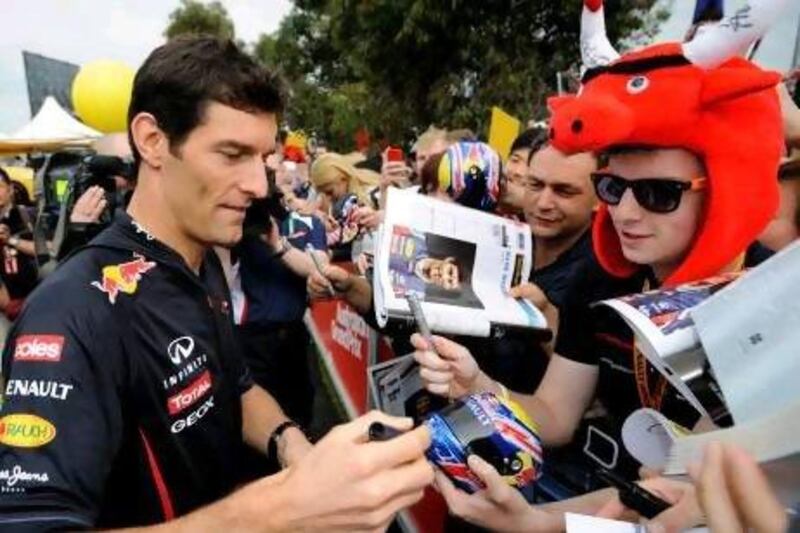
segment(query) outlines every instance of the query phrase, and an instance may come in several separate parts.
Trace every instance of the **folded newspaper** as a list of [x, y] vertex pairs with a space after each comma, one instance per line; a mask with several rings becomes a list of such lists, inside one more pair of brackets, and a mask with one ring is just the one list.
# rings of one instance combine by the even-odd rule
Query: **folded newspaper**
[[517, 328], [534, 328], [545, 330], [547, 326], [544, 315], [527, 300], [512, 298], [506, 294], [510, 288], [528, 280], [532, 264], [532, 246], [529, 228], [524, 224], [407, 191], [389, 188], [384, 221], [379, 231], [375, 250], [374, 299], [377, 321], [383, 327], [390, 318], [409, 319], [411, 315], [406, 298], [409, 294], [417, 294], [430, 327], [435, 332], [485, 337], [503, 330]]
[[607, 305], [620, 314], [634, 332], [636, 346], [654, 367], [665, 376], [681, 395], [703, 415], [715, 419], [727, 412], [715, 381], [709, 374], [709, 365], [691, 314], [693, 309], [741, 276], [743, 272], [733, 272], [667, 289], [660, 289], [603, 301], [596, 305]]
[[701, 341], [709, 363], [734, 422], [734, 427], [694, 435], [650, 409], [641, 409], [631, 414], [623, 426], [622, 437], [627, 450], [644, 465], [671, 474], [683, 474], [688, 465], [701, 459], [704, 447], [712, 441], [733, 443], [749, 452], [760, 462], [783, 502], [791, 505], [800, 501], [800, 390], [797, 386], [797, 377], [800, 373], [800, 330], [797, 326], [800, 322], [800, 241], [788, 247], [691, 310], [695, 333]]

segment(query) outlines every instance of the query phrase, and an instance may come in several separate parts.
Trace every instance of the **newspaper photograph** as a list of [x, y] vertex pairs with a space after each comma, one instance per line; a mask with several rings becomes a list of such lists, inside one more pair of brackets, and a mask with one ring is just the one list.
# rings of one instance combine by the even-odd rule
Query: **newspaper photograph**
[[403, 318], [410, 316], [406, 296], [412, 293], [419, 297], [432, 330], [442, 333], [489, 336], [495, 326], [505, 326], [547, 329], [546, 320], [537, 308], [525, 300], [512, 298], [507, 294], [510, 288], [528, 280], [532, 265], [532, 248], [530, 231], [527, 225], [483, 212], [406, 191], [390, 188], [387, 194], [387, 206], [383, 223], [379, 231], [375, 254], [374, 297], [377, 322], [384, 326], [390, 317]]

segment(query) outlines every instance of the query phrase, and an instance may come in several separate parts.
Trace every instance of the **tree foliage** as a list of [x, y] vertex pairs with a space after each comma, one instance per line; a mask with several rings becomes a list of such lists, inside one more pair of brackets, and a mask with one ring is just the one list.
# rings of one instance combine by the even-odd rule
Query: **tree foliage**
[[231, 39], [235, 37], [234, 25], [223, 5], [218, 0], [205, 4], [196, 0], [181, 0], [180, 6], [170, 13], [168, 25], [163, 36], [170, 40], [180, 35], [212, 35], [220, 38]]
[[[413, 130], [421, 131], [431, 124], [451, 128], [464, 127], [486, 134], [490, 107], [496, 105], [525, 121], [546, 117], [545, 98], [556, 90], [556, 72], [578, 72], [581, 0], [294, 0], [294, 6], [274, 34], [264, 35], [251, 47], [255, 58], [281, 73], [288, 83], [291, 98], [287, 117], [291, 126], [315, 132], [341, 151], [352, 148], [353, 132], [364, 126], [393, 140], [407, 139]], [[612, 41], [637, 45], [650, 39], [665, 13], [653, 7], [657, 0], [605, 0], [607, 23]], [[182, 0], [181, 8], [172, 13], [168, 37], [175, 27], [219, 28], [205, 21], [224, 19], [228, 16], [217, 2], [208, 5], [204, 16], [186, 14], [198, 9], [196, 0]], [[183, 17], [195, 22], [183, 26]]]

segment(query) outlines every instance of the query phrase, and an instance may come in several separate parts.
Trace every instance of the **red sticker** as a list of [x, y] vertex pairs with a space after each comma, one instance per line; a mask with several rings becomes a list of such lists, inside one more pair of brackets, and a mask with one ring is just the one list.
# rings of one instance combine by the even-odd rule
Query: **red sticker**
[[15, 361], [56, 362], [61, 360], [64, 342], [64, 337], [61, 335], [55, 335], [43, 334], [41, 335], [24, 335], [17, 338], [13, 357]]
[[169, 415], [174, 415], [181, 412], [187, 408], [193, 405], [207, 392], [211, 389], [212, 383], [211, 376], [208, 370], [207, 370], [185, 388], [176, 394], [167, 399], [167, 404]]

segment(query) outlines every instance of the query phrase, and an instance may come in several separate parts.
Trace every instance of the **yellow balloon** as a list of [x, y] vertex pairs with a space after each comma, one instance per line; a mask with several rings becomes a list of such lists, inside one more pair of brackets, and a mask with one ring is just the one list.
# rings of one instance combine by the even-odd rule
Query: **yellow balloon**
[[89, 126], [105, 133], [111, 133], [125, 131], [127, 126], [127, 113], [130, 102], [134, 75], [134, 71], [127, 65], [119, 61], [99, 60], [83, 65], [72, 82], [72, 100], [73, 106], [80, 119]]

